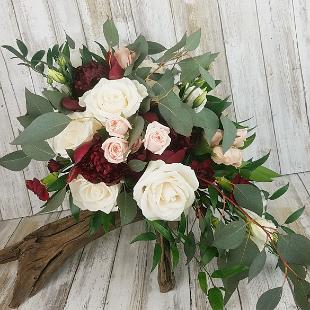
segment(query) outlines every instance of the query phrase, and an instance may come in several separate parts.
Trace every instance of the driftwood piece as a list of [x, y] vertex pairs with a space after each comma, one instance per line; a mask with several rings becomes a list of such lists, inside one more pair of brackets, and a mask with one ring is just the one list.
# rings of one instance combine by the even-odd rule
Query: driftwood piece
[[[11, 302], [9, 306], [12, 308], [16, 308], [28, 298], [34, 295], [44, 287], [45, 283], [49, 280], [53, 273], [59, 269], [69, 257], [90, 242], [104, 235], [104, 231], [100, 230], [91, 237], [88, 231], [91, 212], [85, 211], [80, 213], [80, 220], [77, 222], [70, 216], [61, 219], [41, 227], [28, 235], [21, 241], [0, 251], [0, 264], [4, 264], [18, 259], [18, 269]], [[169, 243], [162, 239], [161, 243], [164, 248], [158, 270], [158, 281], [161, 292], [166, 292], [174, 287], [174, 278], [171, 263]], [[116, 215], [115, 226], [111, 227], [111, 230], [118, 228], [121, 224], [119, 214]], [[134, 221], [135, 222], [142, 220], [143, 216], [139, 212]]]

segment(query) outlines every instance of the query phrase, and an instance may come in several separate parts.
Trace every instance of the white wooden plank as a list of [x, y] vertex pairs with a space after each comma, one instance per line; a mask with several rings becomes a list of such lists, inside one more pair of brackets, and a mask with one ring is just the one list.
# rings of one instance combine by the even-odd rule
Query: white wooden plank
[[[217, 0], [177, 1], [179, 0], [172, 0], [171, 3], [177, 37], [179, 41], [185, 32], [191, 33], [200, 28], [202, 32], [201, 39], [201, 44], [197, 51], [200, 54], [208, 51], [220, 53], [212, 67], [211, 72], [215, 78], [221, 80], [222, 82], [211, 94], [225, 98], [231, 95], [230, 81], [226, 58], [226, 53], [223, 38], [222, 29]], [[227, 110], [227, 111], [231, 117], [235, 118], [234, 106]]]
[[292, 1], [294, 12], [294, 17], [299, 55], [301, 74], [302, 72], [303, 83], [307, 108], [307, 112], [308, 124], [310, 119], [310, 65], [309, 61], [310, 53], [310, 2], [306, 0], [296, 0]]
[[78, 7], [82, 22], [88, 48], [95, 52], [99, 52], [100, 50], [95, 42], [96, 41], [103, 43], [105, 42], [104, 40], [102, 26], [105, 20], [109, 17], [111, 17], [111, 12], [108, 0], [97, 1], [91, 0], [77, 0]]
[[142, 242], [138, 242], [131, 245], [129, 244], [132, 239], [139, 234], [145, 231], [144, 223], [134, 223], [123, 228], [121, 234], [116, 253], [113, 269], [111, 276], [105, 303], [104, 308], [106, 310], [117, 309], [122, 310], [133, 309], [131, 310], [142, 309], [142, 301], [144, 282], [144, 278], [147, 254], [147, 244]]
[[280, 164], [282, 173], [289, 173], [309, 170], [310, 166], [310, 159], [308, 155], [310, 150], [310, 135], [307, 117], [303, 87], [297, 45], [292, 4], [292, 0], [277, 0], [271, 1], [265, 0], [257, 1], [257, 10], [260, 27], [262, 44], [266, 70], [276, 135], [280, 160]]
[[303, 173], [299, 173], [298, 175], [307, 191], [307, 192], [310, 196], [310, 172], [305, 172]]
[[[266, 183], [263, 187], [271, 193], [288, 182], [290, 182], [290, 186], [288, 192], [277, 200], [268, 202], [269, 212], [273, 214], [279, 223], [283, 223], [290, 214], [299, 208], [305, 205], [306, 209], [302, 217], [296, 222], [290, 225], [290, 227], [299, 233], [309, 235], [310, 220], [309, 213], [310, 197], [297, 175], [296, 175], [282, 177], [272, 184]], [[261, 294], [270, 289], [282, 285], [284, 278], [283, 274], [279, 269], [275, 269], [277, 263], [277, 259], [269, 253], [265, 267], [260, 275], [248, 283], [244, 281], [239, 285], [239, 289], [242, 303], [243, 309], [253, 308]], [[288, 284], [284, 285], [282, 297], [277, 309], [296, 309], [296, 306]]]
[[257, 158], [265, 154], [271, 149], [270, 159], [268, 161], [268, 166], [279, 171], [279, 163], [277, 151], [277, 144], [275, 139], [274, 130], [266, 81], [264, 64], [262, 52], [257, 18], [256, 13], [255, 0], [242, 0], [237, 2], [226, 0], [219, 0], [219, 4], [228, 64], [231, 80], [231, 84], [237, 120], [240, 121], [254, 117], [246, 123], [256, 128], [257, 137], [255, 141], [245, 152], [246, 159], [253, 157]]
[[[26, 235], [30, 233], [41, 226], [55, 220], [59, 217], [59, 213], [53, 213], [49, 214], [31, 217], [23, 218], [12, 236], [7, 244], [7, 245], [11, 245], [21, 240]], [[0, 285], [1, 289], [0, 300], [0, 309], [9, 309], [8, 305], [11, 299], [14, 284], [14, 280], [16, 276], [17, 268], [17, 260], [8, 264], [0, 265]]]
[[152, 40], [160, 43], [167, 47], [172, 46], [176, 41], [176, 37], [171, 10], [170, 4], [168, 0], [161, 0], [153, 1], [141, 0], [143, 1], [135, 0], [130, 0], [132, 11], [134, 21], [137, 35], [142, 34], [149, 40]]
[[[116, 249], [120, 231], [119, 229], [109, 233], [85, 247], [79, 266], [74, 277], [74, 281], [70, 290], [64, 309], [68, 310], [83, 309], [103, 309], [109, 284], [110, 277], [113, 266]], [[119, 284], [119, 290], [122, 286], [122, 280]]]
[[11, 220], [1, 221], [0, 222], [0, 233], [1, 237], [0, 242], [0, 249], [4, 248], [7, 243], [12, 235], [15, 231], [21, 220], [22, 219], [9, 219]]

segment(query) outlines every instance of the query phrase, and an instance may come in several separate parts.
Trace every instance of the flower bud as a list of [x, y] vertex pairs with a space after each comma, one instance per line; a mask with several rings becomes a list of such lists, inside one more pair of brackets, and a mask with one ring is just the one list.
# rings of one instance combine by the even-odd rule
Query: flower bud
[[51, 69], [48, 69], [48, 78], [52, 80], [61, 84], [65, 84], [66, 80], [64, 76], [59, 72], [55, 70]]
[[66, 64], [67, 63], [66, 59], [62, 54], [58, 59], [57, 61], [59, 66], [62, 67], [64, 67]]
[[200, 88], [195, 86], [192, 86], [188, 87], [184, 94], [185, 101], [188, 105], [196, 110], [196, 112], [199, 112], [204, 106], [206, 102], [206, 98], [207, 92]]

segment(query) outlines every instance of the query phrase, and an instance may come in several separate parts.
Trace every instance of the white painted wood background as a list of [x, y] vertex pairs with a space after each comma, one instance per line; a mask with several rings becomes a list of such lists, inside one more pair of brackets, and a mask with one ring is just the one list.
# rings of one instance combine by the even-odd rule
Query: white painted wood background
[[[252, 126], [257, 126], [257, 141], [246, 153], [248, 157], [256, 157], [271, 151], [269, 163], [270, 167], [285, 174], [310, 170], [310, 132], [309, 128], [310, 106], [310, 1], [304, 0], [105, 0], [1, 0], [0, 21], [0, 44], [14, 44], [16, 37], [24, 40], [28, 45], [31, 52], [41, 49], [45, 49], [56, 42], [64, 41], [65, 31], [74, 38], [78, 46], [85, 43], [90, 49], [98, 50], [94, 40], [103, 42], [102, 25], [108, 15], [113, 18], [120, 32], [122, 45], [133, 40], [140, 33], [167, 46], [171, 46], [187, 31], [195, 31], [198, 27], [202, 28], [202, 43], [199, 51], [209, 51], [221, 53], [213, 67], [215, 77], [224, 81], [216, 92], [223, 96], [231, 95], [233, 105], [230, 114], [239, 121], [253, 117], [248, 123]], [[39, 93], [44, 85], [40, 76], [16, 64], [7, 51], [0, 49], [0, 156], [16, 149], [8, 143], [16, 136], [19, 127], [16, 117], [25, 112], [24, 86]], [[44, 176], [46, 170], [42, 163], [32, 163], [24, 172], [14, 173], [0, 168], [0, 219], [14, 218], [34, 214], [39, 210], [40, 203], [24, 186], [25, 179]]]

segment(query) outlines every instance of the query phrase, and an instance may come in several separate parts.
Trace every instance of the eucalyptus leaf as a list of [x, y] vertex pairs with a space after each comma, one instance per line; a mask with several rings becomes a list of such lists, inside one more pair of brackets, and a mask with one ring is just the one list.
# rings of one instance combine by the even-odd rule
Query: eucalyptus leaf
[[259, 299], [256, 306], [256, 310], [273, 310], [276, 308], [280, 301], [282, 296], [282, 287], [278, 287], [269, 290], [262, 294]]
[[43, 97], [30, 92], [27, 88], [25, 88], [25, 92], [26, 102], [27, 113], [32, 116], [38, 116], [49, 112], [53, 112], [53, 108], [48, 100]]
[[68, 116], [58, 113], [54, 112], [50, 112], [37, 117], [11, 144], [21, 145], [30, 144], [51, 138], [55, 136], [64, 130], [70, 122], [72, 120]]
[[199, 45], [201, 36], [201, 29], [200, 29], [195, 32], [189, 35], [186, 39], [185, 49], [189, 51], [195, 50]]
[[305, 206], [299, 209], [294, 212], [286, 219], [285, 224], [289, 224], [294, 222], [295, 221], [301, 216], [305, 209]]
[[66, 97], [67, 95], [57, 90], [48, 90], [46, 89], [42, 92], [44, 96], [45, 96], [55, 109], [60, 110], [61, 110], [61, 103], [62, 99]]
[[148, 47], [148, 54], [150, 55], [157, 54], [162, 52], [167, 49], [162, 45], [156, 42], [151, 41], [147, 41]]
[[199, 71], [202, 77], [207, 83], [211, 88], [212, 89], [214, 89], [216, 87], [216, 83], [214, 79], [207, 70], [206, 70], [202, 67], [200, 65], [199, 70]]
[[22, 145], [22, 149], [24, 152], [26, 154], [31, 158], [38, 161], [46, 161], [53, 158], [55, 155], [54, 151], [52, 149], [49, 144], [45, 141], [39, 141], [32, 144], [30, 144]]
[[128, 162], [128, 167], [129, 165], [130, 169], [136, 172], [140, 172], [143, 171], [147, 164], [148, 163], [140, 160], [133, 159]]
[[140, 116], [136, 116], [133, 123], [132, 130], [130, 130], [128, 142], [129, 142], [129, 148], [139, 139], [143, 131], [144, 127], [144, 119]]
[[270, 200], [274, 200], [277, 199], [287, 192], [287, 191], [289, 187], [289, 183], [287, 183], [287, 184], [275, 191], [269, 198]]
[[31, 161], [31, 158], [21, 150], [19, 150], [8, 154], [0, 158], [0, 166], [4, 166], [3, 167], [12, 171], [18, 171], [22, 170], [26, 167], [28, 166]]
[[248, 280], [249, 282], [261, 272], [265, 264], [266, 260], [266, 254], [264, 249], [263, 251], [259, 253], [259, 254], [253, 261], [250, 267], [248, 276]]
[[66, 187], [64, 187], [64, 188], [55, 193], [42, 207], [43, 209], [38, 213], [43, 213], [52, 211], [58, 208], [62, 203], [63, 202], [66, 195]]
[[236, 137], [237, 130], [233, 122], [226, 117], [222, 116], [220, 117], [223, 128], [224, 131], [222, 145], [223, 153], [225, 153], [231, 146], [233, 144]]
[[25, 114], [27, 115], [24, 115], [17, 117], [17, 119], [19, 122], [24, 128], [29, 126], [36, 117], [37, 116], [32, 116]]
[[244, 265], [233, 265], [235, 266], [230, 266], [225, 268], [219, 269], [214, 271], [211, 276], [214, 278], [229, 278], [247, 270], [248, 270], [248, 267]]
[[113, 47], [119, 44], [119, 35], [114, 23], [112, 19], [107, 19], [105, 23], [103, 25], [103, 31], [105, 38], [107, 42], [110, 47]]
[[137, 204], [135, 200], [133, 198], [132, 193], [126, 192], [125, 190], [119, 194], [117, 200], [117, 204], [120, 210], [120, 214], [121, 222], [122, 225], [126, 225], [132, 222], [135, 218], [137, 214]]

